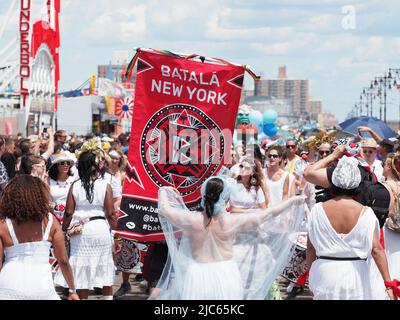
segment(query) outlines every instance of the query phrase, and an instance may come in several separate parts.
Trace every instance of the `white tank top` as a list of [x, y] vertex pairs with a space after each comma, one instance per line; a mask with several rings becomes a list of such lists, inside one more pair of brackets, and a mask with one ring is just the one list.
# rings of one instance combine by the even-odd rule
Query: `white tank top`
[[286, 171], [279, 180], [275, 181], [270, 180], [266, 171], [265, 177], [266, 181], [266, 185], [268, 186], [271, 203], [272, 206], [278, 204], [282, 201], [283, 197], [283, 191], [286, 178], [289, 175]]

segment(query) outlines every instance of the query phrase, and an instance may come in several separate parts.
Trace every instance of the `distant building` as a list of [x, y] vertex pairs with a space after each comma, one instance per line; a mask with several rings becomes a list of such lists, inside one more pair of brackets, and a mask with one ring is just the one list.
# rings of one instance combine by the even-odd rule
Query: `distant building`
[[246, 98], [251, 97], [255, 96], [254, 95], [254, 90], [249, 90], [243, 89], [242, 92], [241, 96], [240, 105], [244, 104], [246, 99]]
[[265, 79], [255, 82], [255, 96], [269, 96], [274, 97], [278, 99], [290, 100], [291, 102], [293, 112], [296, 116], [307, 113], [308, 109], [309, 99], [309, 80], [293, 80], [287, 79], [286, 67], [280, 67], [278, 73], [278, 79]]
[[291, 104], [289, 100], [281, 99], [277, 99], [273, 97], [263, 96], [250, 96], [246, 97], [244, 103], [250, 106], [255, 110], [259, 111], [262, 113], [270, 109], [275, 110], [280, 117], [288, 117], [293, 116], [292, 108]]
[[322, 101], [318, 100], [310, 100], [309, 102], [309, 106], [308, 111], [312, 120], [318, 120], [318, 116], [321, 112], [322, 114]]
[[286, 66], [281, 66], [283, 67], [279, 67], [278, 72], [278, 79], [287, 79], [287, 75]]
[[337, 119], [336, 119], [334, 114], [330, 112], [323, 112], [318, 115], [318, 123], [320, 128], [323, 129], [328, 129], [333, 127], [337, 125], [338, 123]]

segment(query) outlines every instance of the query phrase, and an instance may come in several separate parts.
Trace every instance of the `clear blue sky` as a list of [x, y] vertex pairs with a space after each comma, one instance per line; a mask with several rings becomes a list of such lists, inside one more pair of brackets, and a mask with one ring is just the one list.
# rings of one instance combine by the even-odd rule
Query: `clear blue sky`
[[[88, 78], [91, 72], [97, 72], [97, 64], [108, 64], [115, 50], [130, 50], [135, 47], [151, 47], [225, 58], [235, 62], [250, 65], [254, 71], [268, 77], [276, 77], [278, 66], [286, 65], [289, 78], [309, 79], [311, 86], [310, 92], [313, 98], [322, 100], [324, 109], [332, 112], [342, 121], [359, 97], [362, 87], [369, 85], [371, 79], [391, 67], [400, 68], [400, 29], [398, 19], [400, 2], [395, 0], [380, 1], [376, 0], [347, 1], [335, 0], [272, 0], [268, 1], [216, 0], [193, 1], [189, 0], [153, 0], [147, 1], [125, 0], [62, 0], [61, 30], [62, 34], [61, 63], [61, 90], [73, 89]], [[388, 119], [399, 119], [400, 92], [392, 92], [388, 99]], [[10, 0], [1, 0], [0, 5], [0, 24], [8, 8]], [[6, 34], [10, 35], [13, 31], [11, 22]], [[343, 13], [343, 6], [353, 6]], [[44, 2], [44, 0], [34, 0], [35, 4]], [[248, 87], [251, 82], [249, 77], [246, 83]]]

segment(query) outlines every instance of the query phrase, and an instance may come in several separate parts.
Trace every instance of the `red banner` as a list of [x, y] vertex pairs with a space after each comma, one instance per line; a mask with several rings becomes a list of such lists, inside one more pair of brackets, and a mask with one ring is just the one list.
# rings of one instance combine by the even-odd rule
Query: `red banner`
[[134, 109], [126, 178], [123, 190], [123, 198], [120, 211], [119, 226], [119, 234], [123, 237], [143, 242], [160, 241], [164, 239], [157, 213], [158, 199], [158, 191], [161, 186], [171, 186], [177, 188], [182, 195], [187, 206], [192, 209], [198, 209], [200, 201], [200, 187], [207, 178], [218, 173], [225, 159], [229, 159], [231, 140], [240, 101], [245, 71], [244, 67], [225, 63], [212, 63], [189, 60], [173, 54], [165, 54], [139, 50], [137, 57], [137, 71]]

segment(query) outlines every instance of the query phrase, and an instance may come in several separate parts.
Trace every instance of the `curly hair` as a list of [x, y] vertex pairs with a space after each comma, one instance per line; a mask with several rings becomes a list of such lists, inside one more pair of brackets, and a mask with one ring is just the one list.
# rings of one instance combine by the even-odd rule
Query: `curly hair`
[[400, 180], [400, 153], [392, 153], [387, 156], [386, 162], [389, 162], [389, 165], [393, 174], [397, 180]]
[[4, 190], [0, 199], [0, 218], [3, 219], [8, 218], [16, 221], [18, 225], [22, 224], [29, 221], [41, 222], [48, 217], [48, 215], [52, 210], [49, 199], [51, 198], [49, 188], [39, 178], [28, 175], [19, 175], [10, 181]]

